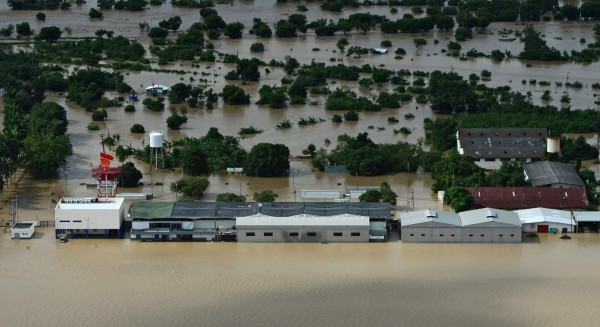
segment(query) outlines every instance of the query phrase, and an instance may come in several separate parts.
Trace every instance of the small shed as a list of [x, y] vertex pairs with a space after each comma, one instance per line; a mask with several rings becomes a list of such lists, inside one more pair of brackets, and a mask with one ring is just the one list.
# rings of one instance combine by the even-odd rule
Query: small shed
[[35, 224], [31, 222], [17, 222], [19, 223], [15, 223], [11, 229], [11, 235], [12, 239], [31, 239], [35, 232]]
[[462, 241], [465, 243], [520, 243], [522, 235], [521, 224], [518, 214], [514, 212], [503, 210], [487, 208], [472, 210], [459, 213], [463, 228], [462, 231]]
[[519, 216], [524, 232], [555, 233], [563, 231], [573, 232], [576, 224], [572, 216], [570, 211], [541, 208], [529, 209], [517, 210], [515, 211]]
[[153, 85], [145, 88], [146, 92], [147, 93], [164, 94], [168, 92], [170, 89], [169, 87], [159, 84], [157, 85]]
[[238, 237], [238, 242], [342, 242], [369, 242], [369, 217], [350, 214], [344, 214], [333, 216], [314, 216], [304, 214], [286, 217], [281, 217], [267, 216], [260, 214], [249, 216], [235, 218]]
[[431, 243], [457, 243], [462, 241], [462, 225], [458, 213], [428, 210], [422, 210], [403, 213], [400, 214], [401, 232], [401, 236], [402, 242]]

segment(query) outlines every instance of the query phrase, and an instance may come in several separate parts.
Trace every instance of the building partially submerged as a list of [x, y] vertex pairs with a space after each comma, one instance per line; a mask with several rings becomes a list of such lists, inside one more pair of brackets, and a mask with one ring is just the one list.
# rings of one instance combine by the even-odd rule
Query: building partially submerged
[[517, 213], [521, 222], [523, 231], [528, 232], [548, 233], [567, 232], [574, 232], [576, 223], [575, 222], [570, 211], [542, 208], [534, 208], [530, 209], [516, 210], [515, 213]]
[[434, 243], [457, 243], [462, 242], [462, 224], [457, 213], [442, 211], [435, 211], [427, 209], [428, 210], [422, 210], [403, 213], [400, 214], [401, 234], [401, 238], [402, 242]]
[[17, 222], [12, 226], [11, 231], [11, 238], [14, 239], [31, 239], [35, 233], [35, 223], [31, 222]]
[[467, 243], [520, 243], [522, 238], [521, 222], [518, 215], [514, 212], [489, 208], [483, 208], [475, 210], [465, 211], [459, 213], [460, 219], [462, 223], [462, 242]]
[[[283, 220], [300, 215], [331, 218], [345, 215], [364, 216], [368, 219], [368, 239], [381, 241], [386, 239], [391, 219], [391, 206], [386, 203], [341, 203], [319, 202], [290, 202], [256, 203], [204, 202], [134, 202], [130, 207], [128, 217], [132, 220], [131, 239], [152, 241], [185, 240], [235, 240], [239, 235], [236, 224], [236, 218], [258, 215], [270, 217], [277, 217]], [[362, 238], [366, 233], [361, 233]]]
[[573, 165], [566, 163], [547, 161], [541, 161], [537, 162], [524, 163], [523, 167], [526, 180], [531, 181], [532, 185], [536, 187], [570, 188], [579, 187], [584, 187], [584, 184]]
[[583, 209], [587, 208], [589, 204], [585, 188], [581, 187], [577, 188], [561, 188], [539, 187], [471, 187], [466, 189], [470, 192], [473, 197], [473, 208], [480, 208], [490, 207], [502, 209], [522, 209], [542, 207], [556, 209]]
[[495, 170], [501, 167], [502, 161], [520, 159], [527, 161], [540, 161], [543, 157], [548, 134], [546, 129], [542, 128], [462, 128], [457, 131], [457, 149], [460, 154], [466, 155], [472, 158], [475, 164], [485, 169]]
[[236, 228], [238, 232], [238, 242], [319, 242], [352, 243], [369, 242], [369, 217], [350, 214], [345, 214], [330, 216], [316, 216], [303, 214], [286, 217], [279, 217], [267, 216], [260, 214], [236, 218]]
[[107, 237], [121, 237], [124, 218], [124, 200], [121, 198], [62, 198], [55, 207], [55, 230], [56, 236], [69, 234], [71, 237], [80, 236], [88, 237], [92, 235]]

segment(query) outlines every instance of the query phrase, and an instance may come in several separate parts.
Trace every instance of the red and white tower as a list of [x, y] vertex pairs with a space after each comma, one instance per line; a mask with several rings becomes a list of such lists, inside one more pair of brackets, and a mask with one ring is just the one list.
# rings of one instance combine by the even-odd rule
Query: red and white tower
[[101, 198], [116, 197], [117, 178], [121, 171], [121, 167], [110, 167], [111, 162], [115, 158], [109, 154], [104, 152], [100, 152], [100, 165], [96, 168], [92, 168], [92, 173], [96, 176], [97, 180], [97, 196]]

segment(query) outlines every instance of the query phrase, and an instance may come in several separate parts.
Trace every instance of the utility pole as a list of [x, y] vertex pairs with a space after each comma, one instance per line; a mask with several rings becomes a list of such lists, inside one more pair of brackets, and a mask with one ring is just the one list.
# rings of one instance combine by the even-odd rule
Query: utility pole
[[104, 135], [106, 134], [102, 133], [100, 135], [102, 148], [102, 152], [105, 152], [104, 141]]

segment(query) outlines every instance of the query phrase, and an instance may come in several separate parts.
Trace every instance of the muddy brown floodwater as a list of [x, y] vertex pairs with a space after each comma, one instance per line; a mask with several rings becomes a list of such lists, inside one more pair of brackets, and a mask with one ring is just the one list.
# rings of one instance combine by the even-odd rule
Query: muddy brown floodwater
[[3, 299], [0, 311], [3, 326], [324, 326], [596, 326], [599, 319], [600, 286], [597, 273], [600, 269], [600, 234], [576, 234], [572, 240], [559, 240], [560, 235], [541, 234], [539, 243], [509, 244], [403, 244], [399, 242], [362, 244], [141, 243], [127, 240], [75, 239], [63, 245], [54, 240], [52, 229], [41, 229], [34, 240], [11, 240], [8, 233], [0, 233], [0, 291]]
[[[430, 109], [413, 101], [402, 103], [403, 108], [361, 113], [359, 122], [332, 124], [329, 120], [334, 113], [324, 110], [325, 96], [310, 96], [316, 105], [291, 106], [285, 109], [272, 109], [254, 104], [258, 97], [258, 90], [262, 84], [277, 85], [285, 75], [281, 69], [273, 68], [270, 74], [261, 69], [261, 82], [240, 84], [251, 97], [252, 104], [247, 106], [229, 106], [219, 102], [213, 110], [188, 109], [189, 122], [179, 131], [168, 131], [165, 122], [170, 110], [159, 113], [148, 111], [138, 101], [135, 113], [126, 113], [120, 108], [108, 108], [108, 119], [100, 131], [90, 132], [86, 128], [91, 119], [89, 114], [59, 94], [48, 94], [48, 99], [66, 107], [68, 111], [69, 131], [75, 154], [68, 159], [67, 166], [59, 171], [56, 179], [33, 180], [20, 172], [15, 178], [21, 182], [2, 193], [2, 204], [11, 196], [19, 195], [22, 199], [22, 216], [51, 218], [51, 200], [61, 195], [76, 196], [93, 195], [95, 190], [85, 188], [82, 183], [93, 181], [89, 164], [97, 164], [101, 133], [120, 134], [120, 144], [141, 147], [148, 139], [148, 131], [164, 131], [167, 140], [203, 136], [210, 127], [217, 126], [224, 135], [236, 135], [241, 127], [255, 126], [265, 132], [242, 140], [241, 144], [247, 149], [260, 142], [285, 143], [294, 155], [311, 143], [329, 150], [335, 147], [338, 135], [345, 133], [353, 135], [366, 131], [375, 142], [396, 142], [401, 140], [416, 144], [423, 136], [423, 118], [434, 117]], [[289, 54], [304, 64], [313, 61], [333, 64], [337, 61], [352, 65], [373, 64], [396, 70], [402, 69], [430, 71], [437, 70], [452, 70], [464, 76], [486, 70], [493, 74], [487, 85], [508, 85], [521, 92], [531, 91], [533, 103], [539, 103], [543, 90], [550, 90], [553, 96], [551, 104], [558, 105], [563, 92], [570, 92], [572, 108], [595, 108], [592, 85], [600, 74], [600, 65], [592, 64], [522, 62], [514, 60], [495, 63], [486, 58], [462, 61], [441, 53], [453, 33], [436, 31], [422, 34], [383, 34], [378, 30], [362, 34], [354, 32], [346, 36], [352, 45], [377, 48], [382, 40], [389, 39], [395, 47], [404, 47], [408, 53], [402, 60], [395, 60], [393, 53], [382, 55], [368, 55], [359, 59], [345, 57], [335, 49], [338, 37], [317, 37], [312, 32], [289, 39], [260, 39], [247, 33], [255, 16], [271, 24], [296, 12], [296, 3], [275, 4], [269, 0], [255, 1], [235, 1], [230, 4], [219, 4], [215, 7], [226, 22], [239, 21], [245, 25], [245, 36], [237, 41], [223, 37], [213, 42], [217, 50], [224, 53], [235, 53], [244, 58], [256, 55], [268, 63], [271, 59], [284, 60]], [[294, 190], [320, 189], [344, 191], [347, 186], [375, 186], [386, 180], [399, 195], [399, 204], [406, 205], [413, 191], [417, 208], [440, 206], [430, 190], [431, 182], [429, 175], [402, 173], [371, 178], [313, 172], [309, 162], [299, 161], [293, 164], [293, 175], [280, 178], [251, 178], [214, 174], [209, 177], [211, 184], [206, 200], [214, 199], [218, 193], [227, 192], [241, 193], [250, 198], [254, 192], [269, 188], [280, 194], [279, 201], [294, 201]], [[146, 20], [153, 27], [161, 20], [176, 15], [183, 18], [182, 31], [199, 19], [198, 9], [176, 8], [169, 3], [140, 12], [106, 10], [102, 20], [89, 20], [88, 11], [97, 4], [92, 1], [65, 11], [47, 11], [46, 21], [36, 21], [34, 11], [11, 11], [5, 2], [0, 4], [0, 19], [5, 25], [28, 21], [36, 31], [45, 26], [69, 27], [72, 31], [71, 37], [92, 36], [97, 29], [107, 29], [138, 40], [148, 48], [150, 40], [139, 30], [138, 23]], [[198, 84], [200, 79], [207, 79], [201, 83], [220, 92], [225, 84], [223, 77], [234, 66], [221, 63], [203, 63], [193, 69], [191, 62], [178, 62], [160, 68], [184, 70], [184, 74], [141, 72], [126, 73], [126, 82], [139, 91], [152, 83], [170, 85], [181, 82]], [[546, 36], [547, 43], [561, 50], [582, 49], [586, 45], [579, 43], [579, 38], [593, 39], [592, 22], [545, 22], [534, 26]], [[507, 50], [515, 54], [521, 51], [523, 46], [521, 42], [498, 42], [498, 31], [505, 28], [515, 30], [524, 27], [513, 23], [495, 23], [490, 26], [487, 34], [474, 34], [474, 38], [462, 43], [463, 51], [474, 48], [486, 53], [494, 49]], [[133, 160], [144, 173], [144, 186], [127, 190], [133, 192], [153, 192], [158, 200], [173, 200], [176, 196], [168, 190], [168, 184], [182, 176], [180, 171], [162, 171], [150, 174], [150, 166]], [[398, 7], [398, 14], [389, 14], [389, 7], [379, 6], [355, 9], [349, 8], [340, 13], [329, 13], [319, 9], [319, 3], [305, 3], [309, 10], [305, 13], [309, 22], [319, 18], [338, 19], [360, 11], [398, 17], [409, 11], [410, 7]], [[355, 83], [330, 81], [329, 87], [345, 86], [364, 96], [375, 96], [392, 85], [378, 86], [371, 90], [359, 87]], [[554, 82], [566, 82], [567, 78], [584, 83], [584, 87], [578, 90], [557, 86]], [[327, 120], [312, 126], [302, 127], [297, 125], [298, 119], [312, 117]], [[257, 41], [265, 43], [266, 51], [261, 54], [249, 53], [250, 44]], [[133, 123], [143, 124], [147, 132], [144, 136], [133, 135], [128, 131]], [[429, 43], [418, 52], [411, 42], [416, 37], [426, 38]], [[290, 130], [276, 130], [275, 125], [287, 118], [295, 124]], [[394, 134], [393, 130], [405, 126], [413, 132], [409, 135]], [[549, 87], [520, 82], [532, 80], [552, 82]], [[401, 121], [393, 125], [386, 121], [392, 115]], [[408, 120], [403, 115], [412, 113], [416, 118]], [[326, 138], [333, 143], [325, 147]], [[594, 135], [586, 135], [594, 143]], [[0, 209], [0, 214], [5, 215], [7, 210]]]
[[[66, 244], [57, 244], [50, 229], [41, 229], [34, 240], [11, 241], [8, 233], [0, 233], [0, 325], [5, 326], [333, 326], [596, 326], [599, 319], [600, 288], [597, 273], [600, 269], [600, 236], [596, 234], [576, 234], [573, 240], [563, 241], [556, 235], [540, 235], [540, 243], [510, 244], [402, 244], [396, 241], [382, 244], [297, 244], [141, 243], [124, 240], [73, 240]], [[407, 101], [402, 108], [362, 114], [359, 122], [333, 125], [328, 119], [334, 114], [323, 109], [325, 97], [310, 97], [319, 104], [273, 109], [255, 105], [229, 106], [219, 103], [214, 110], [189, 109], [189, 121], [181, 131], [167, 131], [165, 121], [170, 112], [156, 113], [144, 109], [139, 102], [135, 113], [125, 113], [122, 108], [108, 108], [108, 119], [99, 132], [87, 131], [91, 115], [56, 93], [47, 96], [67, 108], [74, 154], [53, 179], [39, 180], [19, 171], [0, 197], [0, 220], [7, 219], [7, 198], [19, 195], [19, 220], [54, 220], [53, 203], [59, 196], [90, 196], [95, 191], [81, 184], [93, 181], [89, 164], [97, 165], [101, 133], [121, 134], [120, 144], [140, 147], [149, 137], [129, 134], [132, 123], [143, 124], [147, 131], [163, 130], [167, 140], [203, 136], [210, 127], [217, 126], [224, 135], [236, 135], [240, 127], [256, 126], [265, 132], [240, 141], [247, 150], [259, 142], [285, 143], [295, 155], [311, 143], [325, 148], [325, 139], [332, 140], [329, 150], [335, 147], [338, 134], [367, 132], [375, 142], [417, 141], [423, 137], [423, 118], [434, 116], [428, 107]], [[600, 74], [599, 64], [588, 65], [530, 62], [531, 67], [517, 60], [494, 63], [487, 59], [459, 60], [442, 54], [452, 33], [401, 34], [387, 35], [374, 30], [366, 34], [348, 34], [349, 44], [376, 48], [384, 38], [407, 51], [405, 58], [396, 61], [393, 54], [352, 59], [335, 52], [337, 37], [317, 37], [311, 33], [290, 39], [261, 39], [245, 34], [242, 40], [219, 39], [213, 42], [217, 51], [251, 57], [250, 44], [260, 40], [267, 48], [260, 58], [265, 61], [293, 56], [303, 63], [317, 62], [382, 65], [393, 70], [452, 70], [466, 77], [486, 69], [493, 74], [489, 85], [508, 85], [521, 92], [531, 91], [535, 104], [544, 90], [550, 90], [556, 106], [563, 92], [570, 92], [572, 108], [595, 108], [592, 85]], [[398, 195], [398, 205], [409, 205], [414, 191], [415, 208], [439, 207], [428, 174], [401, 173], [371, 178], [314, 172], [308, 161], [292, 161], [292, 173], [287, 177], [263, 179], [212, 173], [206, 200], [213, 200], [221, 192], [241, 193], [251, 199], [254, 192], [269, 189], [279, 194], [278, 201], [300, 201], [299, 190], [340, 190], [355, 186], [375, 186], [387, 181]], [[45, 26], [70, 27], [74, 37], [92, 36], [97, 29], [107, 29], [138, 40], [147, 47], [150, 41], [139, 31], [138, 22], [146, 21], [155, 27], [160, 20], [179, 14], [183, 20], [182, 31], [199, 20], [198, 9], [174, 8], [169, 3], [140, 12], [107, 10], [102, 20], [89, 20], [87, 12], [96, 5], [96, 0], [67, 11], [48, 11], [46, 22], [35, 21], [35, 11], [10, 11], [5, 2], [0, 3], [0, 19], [4, 25], [28, 21], [36, 31]], [[153, 83], [170, 85], [204, 78], [219, 93], [225, 84], [223, 77], [233, 66], [220, 63], [204, 63], [193, 69], [188, 61], [162, 67], [185, 70], [185, 75], [131, 71], [125, 81], [138, 90]], [[296, 11], [296, 2], [275, 5], [273, 0], [239, 1], [215, 7], [226, 22], [242, 21], [246, 34], [255, 16], [271, 24]], [[592, 22], [546, 22], [534, 24], [558, 50], [583, 49], [580, 38], [592, 41]], [[168, 185], [182, 176], [181, 170], [152, 172], [147, 164], [133, 160], [144, 173], [143, 186], [126, 190], [130, 192], [153, 192], [157, 201], [175, 201], [175, 194], [168, 190]], [[522, 42], [497, 42], [499, 29], [519, 29], [523, 26], [508, 23], [490, 25], [489, 34], [475, 34], [473, 39], [462, 43], [463, 51], [474, 48], [486, 53], [496, 49], [521, 52]], [[399, 7], [399, 14], [391, 15], [387, 6], [344, 10], [341, 14], [320, 11], [318, 3], [306, 3], [308, 22], [319, 18], [336, 19], [361, 11], [400, 18], [410, 7]], [[261, 69], [261, 82], [242, 85], [255, 103], [261, 84], [278, 85], [285, 73], [275, 67], [269, 75]], [[392, 86], [367, 90], [353, 83], [339, 82], [328, 87], [346, 86], [367, 97]], [[566, 82], [568, 78], [585, 84], [579, 91], [556, 86], [555, 82]], [[296, 121], [310, 116], [328, 120], [313, 126], [299, 127]], [[296, 124], [289, 130], [276, 130], [274, 126], [285, 118]], [[418, 53], [411, 42], [417, 36], [429, 41]], [[407, 136], [396, 135], [391, 131], [406, 125], [413, 133]], [[532, 79], [550, 81], [547, 87], [520, 82]], [[390, 125], [386, 119], [393, 115], [401, 121]], [[408, 112], [416, 116], [411, 121], [403, 118]], [[587, 163], [598, 174], [598, 165]], [[594, 134], [585, 136], [594, 143]]]

